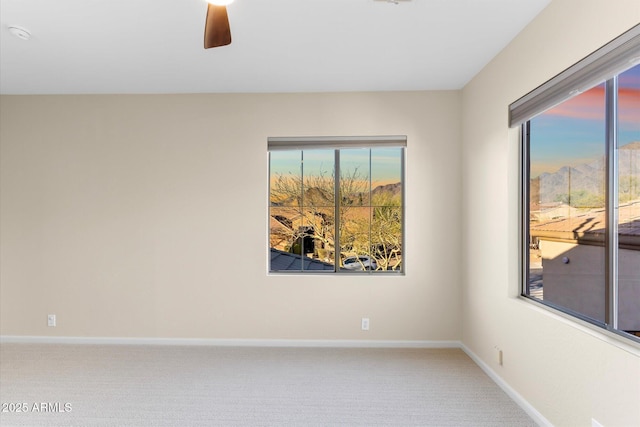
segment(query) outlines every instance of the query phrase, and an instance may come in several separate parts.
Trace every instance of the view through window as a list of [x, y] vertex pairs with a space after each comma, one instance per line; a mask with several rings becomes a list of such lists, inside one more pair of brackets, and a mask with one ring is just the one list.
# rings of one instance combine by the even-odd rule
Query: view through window
[[369, 147], [355, 146], [328, 147], [308, 144], [304, 147], [270, 149], [269, 205], [269, 243], [271, 272], [344, 272], [367, 272], [403, 272], [404, 162], [404, 147], [379, 144]]
[[[525, 227], [528, 247], [526, 253], [527, 277], [523, 294], [592, 322], [619, 331], [640, 337], [640, 64], [533, 117], [525, 126], [525, 146], [528, 156], [527, 175], [528, 215]], [[614, 250], [609, 251], [607, 241], [616, 243]], [[617, 299], [614, 304], [609, 303], [611, 298]], [[607, 240], [610, 232], [614, 238]]]

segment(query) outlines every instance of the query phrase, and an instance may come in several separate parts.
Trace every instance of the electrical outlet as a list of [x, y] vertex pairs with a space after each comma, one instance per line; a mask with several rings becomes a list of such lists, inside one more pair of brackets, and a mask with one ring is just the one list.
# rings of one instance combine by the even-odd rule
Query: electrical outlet
[[54, 314], [49, 314], [47, 317], [47, 323], [49, 327], [55, 327], [56, 325], [56, 315]]
[[364, 331], [368, 331], [369, 329], [370, 323], [369, 318], [362, 318], [361, 323], [361, 329]]
[[593, 418], [591, 420], [592, 427], [604, 427], [603, 425]]

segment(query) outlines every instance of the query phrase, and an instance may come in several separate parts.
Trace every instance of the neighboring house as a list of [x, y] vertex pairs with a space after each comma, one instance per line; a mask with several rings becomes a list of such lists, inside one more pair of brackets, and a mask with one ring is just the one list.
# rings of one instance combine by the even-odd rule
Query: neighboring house
[[289, 249], [291, 237], [293, 233], [292, 229], [279, 220], [273, 216], [270, 216], [270, 247], [286, 251]]
[[[604, 261], [605, 221], [605, 213], [603, 209], [565, 218], [543, 222], [531, 227], [530, 233], [532, 238], [538, 241], [543, 266], [543, 296], [544, 300], [589, 316], [594, 319], [603, 321], [605, 317]], [[619, 251], [618, 255], [619, 287], [619, 321], [620, 329], [632, 332], [640, 331], [640, 200], [619, 206]]]

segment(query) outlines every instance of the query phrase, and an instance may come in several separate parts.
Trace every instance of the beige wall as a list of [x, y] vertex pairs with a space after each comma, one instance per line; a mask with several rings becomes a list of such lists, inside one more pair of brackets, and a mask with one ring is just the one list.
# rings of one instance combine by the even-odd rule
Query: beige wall
[[[518, 131], [507, 127], [507, 113], [509, 104], [631, 27], [640, 21], [640, 2], [636, 0], [553, 0], [549, 6], [499, 55], [463, 89], [463, 249], [465, 270], [463, 276], [463, 342], [545, 417], [556, 426], [590, 426], [592, 417], [605, 426], [640, 426], [640, 350], [558, 316], [517, 298], [519, 285], [518, 222]], [[504, 365], [498, 366], [495, 355], [495, 346], [503, 349]]]
[[[460, 189], [461, 93], [450, 92], [245, 95], [1, 96], [1, 175], [1, 335], [107, 337], [363, 340], [459, 340], [461, 336], [460, 289]], [[406, 221], [406, 277], [383, 277], [267, 276], [267, 136], [382, 135], [407, 134]], [[47, 328], [46, 315], [55, 312], [59, 326]], [[360, 317], [370, 317], [371, 331], [360, 331]]]

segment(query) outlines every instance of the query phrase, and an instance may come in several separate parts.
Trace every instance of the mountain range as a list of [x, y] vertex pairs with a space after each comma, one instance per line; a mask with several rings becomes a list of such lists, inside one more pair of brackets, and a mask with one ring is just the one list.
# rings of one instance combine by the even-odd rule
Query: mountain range
[[[530, 191], [530, 199], [532, 203], [549, 204], [563, 201], [571, 192], [571, 195], [577, 194], [598, 196], [604, 196], [605, 172], [605, 159], [604, 155], [592, 162], [573, 166], [564, 166], [553, 173], [543, 173], [531, 180]], [[621, 147], [618, 151], [619, 177], [623, 179], [629, 177], [640, 185], [640, 140]]]

